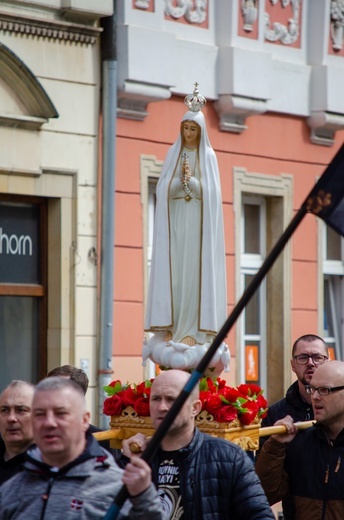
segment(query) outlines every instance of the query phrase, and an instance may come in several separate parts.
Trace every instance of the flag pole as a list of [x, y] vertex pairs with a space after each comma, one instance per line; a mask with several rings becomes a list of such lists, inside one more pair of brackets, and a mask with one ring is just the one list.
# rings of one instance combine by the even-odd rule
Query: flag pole
[[[303, 205], [291, 221], [267, 257], [238, 302], [210, 346], [208, 350], [200, 361], [196, 369], [192, 373], [186, 384], [168, 412], [162, 423], [159, 426], [142, 454], [142, 458], [148, 463], [152, 460], [159, 448], [161, 442], [187, 399], [211, 362], [212, 358], [243, 310], [257, 290], [266, 275], [307, 212]], [[121, 508], [125, 501], [129, 496], [126, 486], [122, 486], [113, 503], [106, 514], [103, 520], [112, 520], [116, 519]]]

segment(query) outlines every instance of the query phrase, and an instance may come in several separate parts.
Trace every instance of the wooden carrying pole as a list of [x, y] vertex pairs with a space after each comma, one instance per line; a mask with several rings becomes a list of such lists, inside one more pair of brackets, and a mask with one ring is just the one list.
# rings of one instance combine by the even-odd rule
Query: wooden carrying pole
[[[259, 437], [267, 436], [275, 434], [280, 434], [286, 433], [286, 427], [283, 425], [271, 425], [273, 426], [259, 428]], [[315, 421], [313, 420], [309, 420], [311, 421], [305, 421], [295, 422], [295, 425], [298, 430], [303, 430], [308, 428], [314, 425]]]
[[[259, 428], [259, 437], [269, 436], [270, 435], [282, 433], [286, 433], [286, 429], [284, 425], [274, 425], [272, 426]], [[93, 434], [97, 441], [110, 440], [115, 438], [118, 439], [117, 432], [110, 430], [99, 432]], [[298, 430], [306, 429], [314, 425], [315, 423], [314, 419], [309, 421], [305, 421], [295, 422], [295, 425]]]

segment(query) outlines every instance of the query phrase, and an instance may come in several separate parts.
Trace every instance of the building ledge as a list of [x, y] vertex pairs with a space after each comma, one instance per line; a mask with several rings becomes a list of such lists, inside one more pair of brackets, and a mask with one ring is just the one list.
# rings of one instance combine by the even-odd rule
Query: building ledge
[[158, 85], [148, 84], [131, 81], [125, 81], [123, 86], [118, 91], [118, 99], [117, 116], [122, 118], [140, 121], [144, 120], [148, 113], [146, 109], [148, 104], [149, 103], [166, 100], [171, 97], [171, 90], [167, 87], [162, 87]]
[[320, 111], [318, 112], [313, 112], [307, 120], [308, 125], [311, 130], [310, 139], [313, 144], [321, 145], [326, 146], [332, 146], [335, 141], [335, 135], [336, 131], [344, 129], [344, 114], [333, 113], [324, 111]]
[[268, 101], [263, 99], [257, 99], [227, 94], [226, 94], [224, 95], [220, 95], [219, 100], [214, 102], [214, 106], [220, 118], [219, 125], [220, 130], [228, 132], [241, 133], [247, 129], [246, 120], [249, 116], [262, 114], [268, 110]]

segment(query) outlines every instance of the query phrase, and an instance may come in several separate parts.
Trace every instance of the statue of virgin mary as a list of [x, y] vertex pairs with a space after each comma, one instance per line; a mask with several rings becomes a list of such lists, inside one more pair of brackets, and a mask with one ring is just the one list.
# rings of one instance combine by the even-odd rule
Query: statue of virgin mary
[[[204, 115], [201, 111], [206, 99], [199, 95], [196, 83], [193, 95], [186, 96], [185, 101], [189, 109], [183, 116], [177, 140], [168, 151], [157, 186], [157, 196], [152, 257], [145, 322], [145, 330], [155, 334], [144, 346], [143, 359], [149, 357], [156, 363], [165, 367], [187, 369], [196, 367], [199, 361], [226, 319], [226, 282], [224, 237], [221, 190], [217, 159], [208, 137]], [[222, 369], [229, 367], [229, 349], [224, 343], [216, 355], [220, 358], [217, 362]]]

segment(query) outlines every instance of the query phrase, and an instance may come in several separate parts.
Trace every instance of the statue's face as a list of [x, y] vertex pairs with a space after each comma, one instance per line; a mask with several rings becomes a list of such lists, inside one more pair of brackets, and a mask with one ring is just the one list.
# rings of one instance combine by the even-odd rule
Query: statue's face
[[200, 130], [198, 125], [194, 122], [190, 121], [184, 121], [183, 126], [183, 134], [185, 145], [192, 148], [197, 147], [198, 143], [198, 139], [199, 133]]

